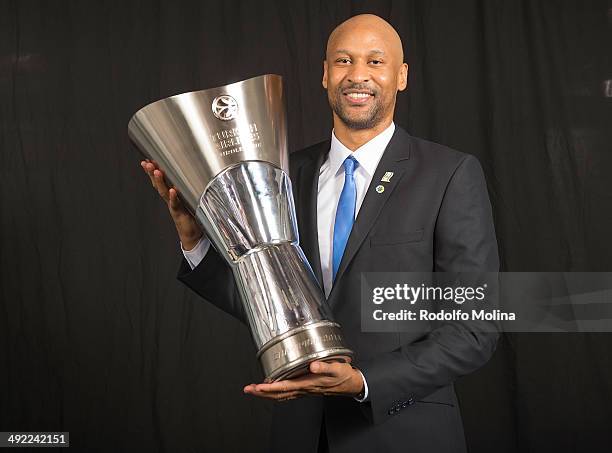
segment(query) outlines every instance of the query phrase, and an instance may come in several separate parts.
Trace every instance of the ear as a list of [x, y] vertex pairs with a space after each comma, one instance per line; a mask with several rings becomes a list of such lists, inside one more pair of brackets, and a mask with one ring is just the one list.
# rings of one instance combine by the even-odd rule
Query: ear
[[326, 90], [327, 88], [328, 71], [328, 67], [327, 62], [325, 59], [323, 62], [323, 72], [322, 85]]
[[399, 71], [398, 84], [398, 88], [397, 86], [398, 91], [403, 91], [406, 89], [408, 81], [408, 72], [409, 68], [407, 63], [403, 63], [400, 67]]

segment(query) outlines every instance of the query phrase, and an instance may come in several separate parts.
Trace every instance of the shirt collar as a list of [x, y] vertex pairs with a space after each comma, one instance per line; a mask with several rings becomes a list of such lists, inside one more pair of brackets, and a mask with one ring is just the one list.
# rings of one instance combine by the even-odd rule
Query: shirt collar
[[331, 146], [329, 156], [329, 167], [331, 174], [336, 175], [341, 168], [344, 161], [348, 156], [352, 155], [362, 168], [372, 177], [384, 152], [395, 131], [395, 125], [393, 121], [391, 124], [383, 131], [369, 141], [364, 144], [353, 152], [345, 146], [337, 139], [333, 130], [332, 131]]

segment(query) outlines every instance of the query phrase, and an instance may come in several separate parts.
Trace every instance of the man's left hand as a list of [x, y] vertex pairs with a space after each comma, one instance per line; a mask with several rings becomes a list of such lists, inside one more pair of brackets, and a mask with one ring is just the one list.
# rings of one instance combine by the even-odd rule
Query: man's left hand
[[364, 385], [361, 373], [349, 364], [336, 362], [328, 363], [321, 361], [315, 361], [310, 364], [310, 373], [300, 377], [271, 383], [251, 384], [244, 387], [244, 392], [256, 396], [280, 401], [293, 399], [307, 395], [330, 396], [356, 396], [362, 392]]

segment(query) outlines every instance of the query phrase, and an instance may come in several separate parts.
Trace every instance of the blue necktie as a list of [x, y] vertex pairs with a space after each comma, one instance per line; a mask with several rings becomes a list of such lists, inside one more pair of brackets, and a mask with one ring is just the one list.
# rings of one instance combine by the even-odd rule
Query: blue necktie
[[339, 200], [336, 213], [333, 238], [333, 279], [335, 279], [355, 218], [356, 202], [356, 187], [354, 177], [354, 171], [358, 164], [354, 157], [348, 156], [343, 163], [345, 174], [345, 178], [344, 185]]

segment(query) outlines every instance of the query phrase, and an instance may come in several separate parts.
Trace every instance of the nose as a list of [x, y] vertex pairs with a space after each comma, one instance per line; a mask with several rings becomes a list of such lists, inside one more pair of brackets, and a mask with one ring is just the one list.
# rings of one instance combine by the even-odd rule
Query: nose
[[350, 68], [348, 76], [348, 81], [352, 83], [363, 83], [368, 82], [370, 78], [369, 69], [368, 65], [362, 62], [356, 61]]

